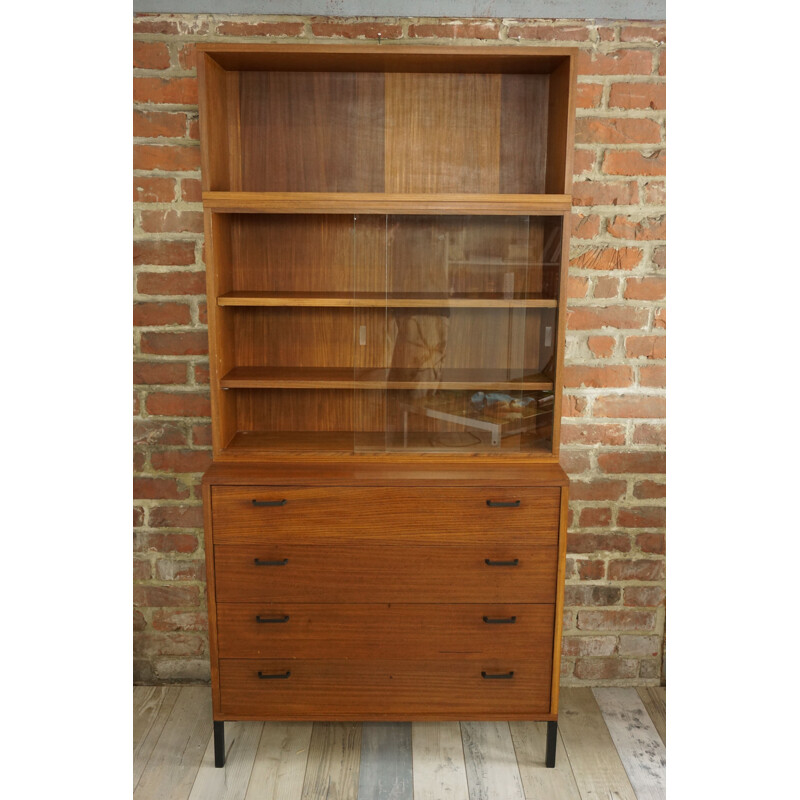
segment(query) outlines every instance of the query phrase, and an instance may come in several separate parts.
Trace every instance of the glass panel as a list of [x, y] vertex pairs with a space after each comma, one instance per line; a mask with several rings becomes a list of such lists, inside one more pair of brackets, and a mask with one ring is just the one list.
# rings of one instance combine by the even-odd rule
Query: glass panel
[[[385, 308], [358, 309], [355, 382], [364, 389], [362, 414], [355, 450], [461, 451], [550, 450], [561, 222], [560, 218], [505, 216], [394, 216], [361, 218], [356, 222], [356, 304], [380, 293], [374, 278], [380, 273], [384, 281]], [[382, 249], [385, 268], [376, 267]]]

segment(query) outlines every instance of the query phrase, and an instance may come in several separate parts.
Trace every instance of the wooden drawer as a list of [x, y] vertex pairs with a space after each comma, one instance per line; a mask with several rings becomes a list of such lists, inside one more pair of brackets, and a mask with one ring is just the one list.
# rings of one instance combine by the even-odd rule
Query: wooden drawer
[[550, 712], [551, 656], [544, 653], [534, 659], [498, 658], [433, 661], [262, 659], [221, 659], [219, 664], [221, 709], [222, 716], [234, 719], [392, 720], [425, 719], [520, 719]]
[[505, 544], [452, 546], [446, 545], [398, 546], [373, 544], [351, 545], [315, 545], [282, 544], [270, 542], [259, 545], [222, 545], [215, 548], [216, 599], [218, 603], [266, 601], [270, 602], [401, 603], [413, 598], [417, 602], [471, 603], [476, 602], [515, 603], [553, 603], [556, 589], [557, 551], [555, 547], [538, 547]]
[[455, 542], [489, 541], [501, 533], [505, 541], [524, 543], [534, 539], [539, 545], [557, 544], [560, 495], [560, 488], [394, 487], [314, 487], [300, 488], [249, 486], [248, 487], [212, 487], [213, 536], [216, 543], [262, 542], [276, 539], [310, 543], [319, 539], [418, 543], [451, 540]]
[[505, 657], [524, 660], [553, 651], [554, 605], [508, 604], [318, 604], [288, 603], [224, 603], [217, 606], [218, 645], [220, 657], [337, 658], [395, 660], [429, 660], [496, 657], [500, 652]]

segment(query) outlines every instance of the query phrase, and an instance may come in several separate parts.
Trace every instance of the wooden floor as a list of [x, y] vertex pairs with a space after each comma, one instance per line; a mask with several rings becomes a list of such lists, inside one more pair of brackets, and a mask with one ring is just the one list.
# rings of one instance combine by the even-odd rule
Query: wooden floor
[[134, 687], [133, 783], [135, 800], [414, 800], [654, 800], [665, 798], [665, 688], [561, 689], [556, 769], [544, 767], [546, 723], [520, 722], [406, 723], [226, 723], [227, 762], [224, 769], [214, 769], [210, 689], [203, 687]]

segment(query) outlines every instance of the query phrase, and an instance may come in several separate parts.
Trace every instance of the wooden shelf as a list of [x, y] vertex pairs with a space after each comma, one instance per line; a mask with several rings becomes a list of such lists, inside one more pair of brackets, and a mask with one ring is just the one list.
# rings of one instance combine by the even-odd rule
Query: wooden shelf
[[290, 192], [203, 191], [204, 209], [227, 213], [313, 214], [393, 214], [416, 215], [555, 215], [570, 212], [572, 196], [563, 194], [423, 194], [401, 193]]
[[234, 367], [220, 381], [222, 388], [343, 389], [376, 390], [387, 389], [501, 391], [537, 391], [553, 389], [553, 381], [542, 374], [529, 374], [517, 379], [508, 379], [508, 370], [496, 369], [451, 369], [443, 371], [439, 380], [419, 379], [417, 370], [403, 369], [364, 369], [317, 367]]
[[557, 308], [557, 300], [538, 296], [521, 296], [507, 299], [498, 293], [469, 294], [444, 296], [431, 293], [409, 294], [333, 292], [274, 292], [236, 291], [223, 294], [217, 298], [217, 305], [222, 306], [245, 307], [333, 307], [356, 308], [439, 308], [444, 307], [467, 308]]

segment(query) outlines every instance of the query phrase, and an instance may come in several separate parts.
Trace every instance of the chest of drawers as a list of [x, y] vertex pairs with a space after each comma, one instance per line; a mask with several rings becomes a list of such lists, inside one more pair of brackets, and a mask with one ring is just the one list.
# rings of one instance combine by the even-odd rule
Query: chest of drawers
[[204, 478], [212, 679], [217, 765], [224, 761], [224, 720], [461, 720], [528, 719], [549, 721], [548, 763], [554, 763], [563, 586], [567, 492], [565, 475], [557, 465], [440, 467], [430, 475], [417, 464], [393, 465], [366, 470], [338, 465], [259, 466], [214, 465]]

